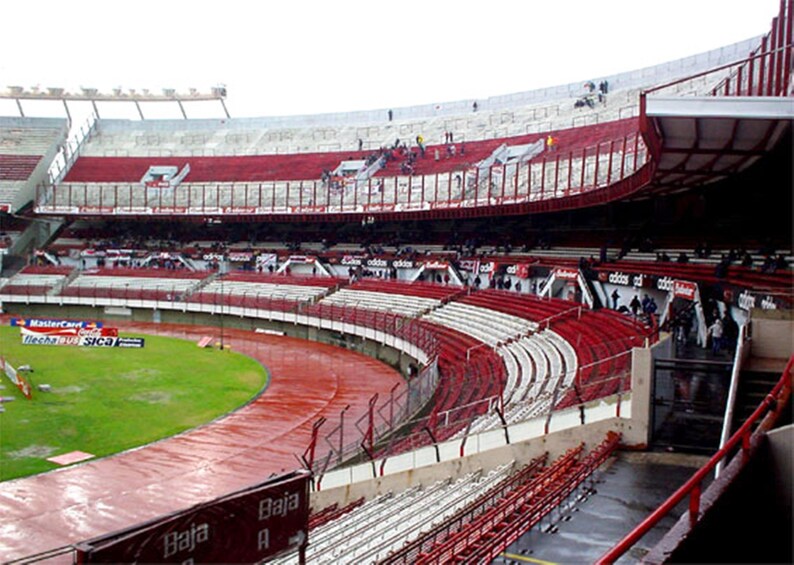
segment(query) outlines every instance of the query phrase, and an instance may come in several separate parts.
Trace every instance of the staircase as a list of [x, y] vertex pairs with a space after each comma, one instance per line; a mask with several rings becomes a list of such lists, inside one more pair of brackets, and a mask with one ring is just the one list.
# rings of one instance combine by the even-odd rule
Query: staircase
[[739, 381], [731, 431], [733, 434], [743, 424], [769, 393], [780, 378], [780, 372], [767, 372], [755, 370], [747, 370], [742, 372]]
[[201, 280], [198, 284], [191, 288], [186, 290], [181, 298], [183, 301], [187, 301], [189, 297], [199, 292], [212, 282], [220, 278], [221, 274], [220, 272], [216, 272], [205, 278]]

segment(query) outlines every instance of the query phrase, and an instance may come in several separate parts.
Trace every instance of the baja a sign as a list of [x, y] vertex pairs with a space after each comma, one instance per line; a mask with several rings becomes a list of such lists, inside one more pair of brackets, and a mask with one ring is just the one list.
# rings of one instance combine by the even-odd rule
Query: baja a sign
[[126, 530], [78, 544], [77, 563], [258, 563], [291, 549], [305, 550], [308, 538], [309, 490], [309, 472], [297, 471], [271, 479], [261, 484]]

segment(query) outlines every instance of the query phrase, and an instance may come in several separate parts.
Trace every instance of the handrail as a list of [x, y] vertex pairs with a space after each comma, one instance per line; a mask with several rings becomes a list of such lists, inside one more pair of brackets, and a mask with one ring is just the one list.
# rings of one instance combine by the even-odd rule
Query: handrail
[[[723, 426], [721, 434], [719, 447], [722, 448], [726, 443], [730, 436], [731, 425], [734, 417], [734, 411], [738, 388], [738, 384], [743, 360], [749, 338], [747, 334], [747, 324], [742, 324], [739, 329], [730, 382], [723, 421]], [[720, 461], [715, 468], [715, 478], [719, 477], [724, 462]]]
[[550, 329], [552, 320], [561, 318], [566, 315], [577, 310], [578, 314], [578, 318], [581, 318], [581, 314], [583, 306], [582, 305], [578, 305], [567, 309], [550, 315], [542, 319], [537, 322], [539, 328], [546, 324], [546, 329]]
[[52, 164], [58, 166], [58, 170], [52, 175], [52, 170], [48, 171], [51, 184], [57, 184], [61, 182], [69, 171], [71, 167], [76, 161], [85, 143], [96, 128], [98, 117], [95, 112], [91, 112], [85, 121], [84, 125], [79, 127], [74, 134], [67, 141], [59, 153], [63, 158], [63, 167], [55, 159]]
[[782, 52], [786, 49], [790, 49], [792, 45], [785, 45], [775, 49], [769, 50], [741, 59], [712, 68], [690, 75], [683, 77], [658, 85], [642, 90], [640, 94], [641, 96], [667, 88], [698, 78], [750, 62], [759, 58], [770, 56], [778, 52]]
[[750, 437], [759, 432], [752, 432], [753, 425], [765, 415], [767, 411], [780, 409], [778, 402], [784, 395], [786, 391], [790, 394], [792, 385], [791, 380], [794, 369], [794, 354], [789, 360], [779, 381], [747, 420], [714, 456], [660, 506], [622, 539], [596, 561], [597, 565], [604, 565], [614, 563], [622, 556], [662, 519], [674, 509], [685, 497], [689, 496], [690, 526], [694, 526], [699, 520], [701, 485], [706, 476], [728, 455], [741, 443], [741, 456], [747, 459], [752, 442]]

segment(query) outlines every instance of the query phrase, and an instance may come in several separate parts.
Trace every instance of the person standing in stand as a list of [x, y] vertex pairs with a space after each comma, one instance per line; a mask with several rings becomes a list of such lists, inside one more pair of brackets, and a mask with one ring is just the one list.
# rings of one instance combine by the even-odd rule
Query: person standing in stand
[[712, 344], [712, 354], [718, 354], [721, 350], [722, 346], [723, 334], [723, 327], [722, 320], [718, 316], [708, 330], [708, 334], [711, 336]]

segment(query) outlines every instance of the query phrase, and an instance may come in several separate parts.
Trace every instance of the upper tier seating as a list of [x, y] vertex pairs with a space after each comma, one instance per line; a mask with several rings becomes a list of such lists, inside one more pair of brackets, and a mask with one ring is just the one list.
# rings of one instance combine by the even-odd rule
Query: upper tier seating
[[[411, 145], [420, 134], [429, 146], [447, 143], [446, 133], [453, 132], [455, 143], [510, 137], [608, 122], [637, 115], [640, 89], [690, 76], [746, 56], [756, 45], [756, 41], [745, 41], [683, 59], [607, 77], [589, 77], [597, 82], [607, 78], [609, 82], [608, 103], [576, 109], [575, 102], [587, 93], [581, 81], [519, 93], [512, 93], [481, 100], [473, 113], [471, 101], [456, 101], [395, 109], [387, 114], [387, 109], [320, 115], [252, 118], [130, 121], [126, 120], [100, 120], [89, 144], [83, 149], [85, 156], [220, 156], [341, 152], [360, 149], [372, 151], [382, 147], [391, 147], [398, 138]], [[700, 76], [680, 82], [667, 89], [666, 93], [680, 96], [709, 93], [728, 71]]]
[[26, 181], [33, 172], [41, 159], [41, 155], [16, 155], [0, 154], [0, 181]]
[[18, 273], [9, 279], [0, 289], [0, 294], [31, 295], [45, 294], [62, 285], [73, 270], [73, 267], [49, 266], [26, 266]]
[[[609, 77], [609, 93], [598, 94], [579, 83], [490, 98], [477, 105], [455, 103], [398, 109], [392, 122], [392, 110], [387, 111], [295, 117], [188, 120], [97, 120], [77, 160], [60, 185], [42, 191], [36, 208], [40, 212], [75, 214], [202, 214], [206, 213], [274, 215], [304, 213], [415, 211], [464, 206], [522, 205], [581, 194], [610, 185], [647, 169], [648, 153], [637, 131], [639, 92], [644, 88], [681, 77], [665, 94], [679, 95], [708, 94], [727, 72], [695, 74], [750, 52], [750, 41], [674, 62]], [[137, 189], [149, 165], [189, 166], [180, 191], [164, 184]], [[381, 170], [371, 169], [358, 180], [330, 175], [342, 161], [391, 156], [403, 150]], [[557, 142], [530, 163], [504, 162], [508, 154], [495, 155], [497, 147], [535, 144], [542, 148], [548, 134]], [[632, 191], [637, 183], [625, 183], [620, 189]], [[407, 155], [421, 155], [407, 167]], [[590, 104], [577, 104], [586, 96]]]
[[103, 182], [124, 183], [138, 183], [151, 166], [175, 166], [181, 169], [186, 163], [190, 163], [190, 172], [184, 181], [192, 183], [290, 181], [319, 179], [323, 169], [334, 169], [344, 157], [336, 153], [315, 154], [237, 156], [218, 157], [80, 157], [64, 179], [64, 183], [99, 183]]
[[33, 197], [33, 185], [45, 179], [49, 163], [55, 156], [59, 148], [65, 141], [68, 130], [67, 120], [56, 118], [22, 118], [0, 117], [0, 208], [5, 207], [13, 211]]
[[[185, 179], [185, 183], [214, 183], [292, 181], [299, 180], [310, 181], [320, 179], [324, 169], [334, 170], [341, 161], [349, 159], [365, 159], [372, 151], [360, 151], [272, 155], [219, 156], [215, 157], [180, 155], [151, 157], [147, 156], [111, 157], [90, 156], [86, 150], [78, 159], [64, 179], [64, 183], [138, 183], [151, 166], [174, 166], [181, 169], [186, 163], [190, 163], [190, 172]], [[429, 145], [425, 157], [417, 160], [416, 174], [432, 174], [460, 170], [487, 157], [503, 143], [517, 145], [531, 143], [544, 138], [544, 133], [466, 142], [463, 155], [458, 149], [454, 157], [447, 158], [445, 145]], [[558, 152], [580, 151], [584, 148], [613, 139], [620, 139], [637, 131], [638, 124], [635, 118], [614, 121], [556, 132]], [[404, 159], [397, 157], [380, 172], [378, 176], [399, 176], [399, 165]], [[435, 161], [432, 154], [437, 147], [443, 151], [443, 157]]]

